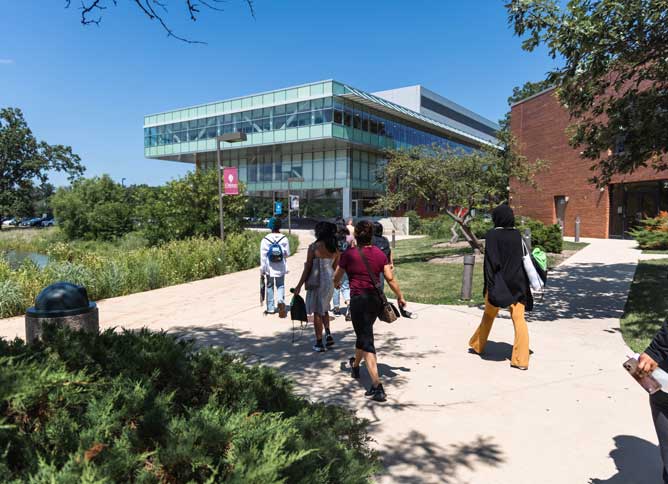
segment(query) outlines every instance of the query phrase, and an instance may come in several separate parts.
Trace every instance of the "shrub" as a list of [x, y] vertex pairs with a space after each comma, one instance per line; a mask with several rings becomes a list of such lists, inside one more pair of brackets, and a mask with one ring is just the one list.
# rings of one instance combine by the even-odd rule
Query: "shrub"
[[470, 227], [475, 236], [479, 239], [484, 239], [488, 231], [495, 227], [491, 219], [485, 218], [481, 216], [476, 216], [470, 223]]
[[132, 210], [126, 195], [126, 189], [114, 181], [106, 174], [101, 177], [75, 180], [70, 187], [59, 189], [52, 198], [52, 203], [55, 215], [63, 232], [71, 239], [102, 240], [110, 240], [132, 231]]
[[347, 483], [368, 482], [378, 468], [375, 454], [370, 450], [367, 423], [343, 408], [310, 403], [294, 394], [292, 383], [273, 369], [246, 365], [236, 357], [215, 349], [195, 351], [192, 345], [165, 334], [146, 331], [114, 333], [111, 329], [97, 336], [47, 327], [42, 342], [29, 347], [19, 340], [10, 343], [0, 340], [0, 411], [0, 472], [5, 480], [25, 482], [235, 482]]
[[0, 318], [8, 317], [23, 311], [25, 309], [23, 306], [23, 296], [21, 288], [18, 282], [7, 278], [8, 279], [0, 279]]
[[[198, 170], [189, 173], [182, 178], [171, 181], [156, 190], [146, 198], [145, 204], [137, 210], [139, 222], [145, 237], [153, 245], [173, 240], [178, 240], [193, 237], [209, 237], [219, 235], [218, 179], [215, 170]], [[246, 197], [242, 195], [223, 197], [225, 231], [227, 235], [242, 232], [245, 225], [244, 216], [246, 204]], [[243, 185], [239, 190], [243, 193]]]
[[[185, 240], [170, 242], [158, 247], [142, 247], [127, 251], [122, 240], [117, 247], [107, 242], [65, 243], [57, 242], [47, 251], [52, 260], [44, 269], [40, 269], [27, 258], [18, 270], [12, 271], [0, 256], [0, 281], [6, 281], [0, 300], [4, 317], [20, 314], [33, 303], [39, 291], [49, 284], [59, 281], [71, 282], [85, 286], [91, 299], [95, 300], [125, 295], [203, 279], [258, 266], [260, 241], [266, 233], [246, 231], [242, 233], [229, 235], [226, 239], [223, 250], [219, 239], [197, 237]], [[293, 235], [289, 237], [292, 253], [298, 249], [298, 238]]]
[[421, 219], [416, 211], [412, 210], [405, 213], [404, 216], [409, 219], [409, 231], [411, 235], [416, 234], [421, 234]]
[[668, 250], [668, 212], [663, 211], [656, 217], [642, 220], [641, 226], [631, 230], [629, 232], [637, 241], [641, 249], [650, 250]]
[[421, 233], [436, 239], [450, 239], [452, 235], [451, 229], [455, 222], [447, 215], [440, 215], [430, 219], [421, 219]]
[[524, 218], [521, 224], [518, 228], [523, 234], [528, 227], [531, 231], [532, 246], [536, 247], [540, 247], [547, 252], [552, 253], [561, 253], [563, 246], [563, 237], [561, 232], [561, 228], [558, 224], [546, 225], [539, 221], [528, 218]]

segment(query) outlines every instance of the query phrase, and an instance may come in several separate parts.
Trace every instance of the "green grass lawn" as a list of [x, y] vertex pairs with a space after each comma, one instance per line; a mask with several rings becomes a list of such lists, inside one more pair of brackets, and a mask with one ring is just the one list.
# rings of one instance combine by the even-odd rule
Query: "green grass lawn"
[[[471, 301], [464, 301], [460, 299], [463, 271], [463, 263], [437, 264], [426, 262], [433, 258], [474, 253], [470, 247], [450, 248], [434, 247], [434, 245], [448, 241], [434, 239], [430, 237], [398, 241], [394, 251], [395, 271], [404, 295], [408, 301], [431, 304], [463, 304], [478, 305], [484, 303], [483, 292], [483, 255], [477, 256], [474, 272], [473, 296]], [[587, 246], [587, 243], [576, 243], [564, 241], [563, 250], [579, 250]], [[554, 266], [558, 260], [550, 256], [550, 267]], [[391, 291], [386, 287], [387, 295], [392, 298]]]
[[[477, 257], [474, 273], [473, 299], [469, 302], [462, 301], [460, 297], [463, 268], [463, 264], [459, 263], [445, 264], [435, 264], [426, 262], [432, 258], [468, 254], [472, 254], [472, 249], [468, 247], [454, 248], [434, 247], [434, 245], [448, 241], [426, 237], [422, 238], [398, 241], [394, 253], [395, 270], [404, 295], [408, 301], [432, 304], [478, 304], [483, 302], [482, 291], [483, 282], [482, 269], [483, 255]], [[388, 296], [392, 297], [390, 289], [386, 287]]]
[[642, 254], [653, 254], [664, 255], [668, 255], [668, 250], [643, 250]]
[[638, 265], [625, 308], [625, 314], [621, 321], [621, 328], [623, 336], [628, 345], [636, 352], [643, 352], [668, 314], [668, 260], [661, 260], [641, 261]]
[[578, 243], [567, 241], [563, 241], [563, 244], [562, 249], [565, 250], [574, 250], [576, 251], [580, 250], [589, 245], [588, 243], [582, 242], [578, 242]]

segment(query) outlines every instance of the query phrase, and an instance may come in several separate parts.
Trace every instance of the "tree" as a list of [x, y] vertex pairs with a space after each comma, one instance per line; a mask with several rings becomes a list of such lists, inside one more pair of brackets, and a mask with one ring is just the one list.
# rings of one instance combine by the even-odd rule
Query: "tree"
[[631, 173], [639, 167], [651, 166], [657, 170], [665, 170], [668, 166], [665, 156], [668, 146], [668, 0], [571, 0], [563, 10], [556, 0], [512, 0], [506, 5], [510, 22], [518, 36], [526, 36], [521, 47], [530, 52], [544, 44], [553, 59], [563, 59], [564, 65], [548, 73], [546, 82], [556, 87], [558, 96], [575, 122], [569, 131], [571, 144], [582, 149], [583, 158], [593, 161], [593, 180], [599, 187], [608, 184], [614, 175]]
[[477, 150], [466, 152], [460, 149], [445, 148], [438, 146], [417, 146], [407, 149], [387, 151], [387, 164], [378, 172], [379, 180], [387, 180], [387, 192], [373, 203], [373, 209], [394, 211], [414, 200], [421, 200], [439, 207], [440, 213], [448, 215], [460, 226], [470, 244], [475, 250], [482, 251], [483, 248], [470, 227], [470, 218], [461, 215], [455, 208], [460, 207], [470, 210], [485, 208], [498, 201], [507, 199], [509, 178], [510, 175], [528, 183], [532, 183], [534, 173], [543, 167], [541, 161], [529, 165], [524, 158], [516, 155], [510, 144], [499, 149], [494, 148]]
[[76, 180], [71, 187], [61, 187], [52, 198], [52, 203], [55, 214], [61, 228], [68, 238], [73, 239], [100, 240], [110, 240], [120, 237], [133, 230], [133, 208], [128, 195], [127, 189], [120, 184], [115, 182], [107, 174], [100, 177]]
[[32, 205], [33, 198], [35, 191], [40, 189], [45, 190], [48, 180], [49, 171], [66, 172], [71, 180], [81, 175], [85, 169], [80, 162], [80, 157], [72, 152], [72, 147], [61, 145], [51, 145], [44, 141], [37, 141], [24, 119], [22, 111], [16, 108], [2, 108], [0, 112], [0, 221], [10, 215], [14, 215], [11, 210]]
[[[145, 16], [150, 20], [158, 23], [168, 36], [189, 43], [196, 43], [203, 44], [204, 42], [188, 39], [175, 34], [169, 25], [167, 17], [169, 12], [169, 0], [130, 0], [129, 3], [134, 6]], [[81, 15], [80, 20], [83, 25], [100, 25], [103, 16], [110, 6], [117, 6], [119, 0], [81, 0]], [[219, 12], [223, 10], [221, 6], [225, 0], [179, 0], [177, 3], [184, 7], [189, 19], [194, 22], [198, 19], [203, 9]], [[242, 0], [248, 7], [252, 16], [255, 17], [253, 0]], [[65, 0], [65, 8], [71, 8], [71, 0]]]
[[[152, 244], [195, 236], [219, 236], [219, 216], [217, 176], [215, 170], [196, 170], [179, 179], [171, 181], [161, 187], [150, 196], [141, 212], [141, 227], [147, 238]], [[224, 196], [223, 201], [225, 216], [225, 234], [241, 232], [245, 226], [243, 217], [246, 206], [246, 196]], [[243, 186], [239, 190], [243, 192]]]

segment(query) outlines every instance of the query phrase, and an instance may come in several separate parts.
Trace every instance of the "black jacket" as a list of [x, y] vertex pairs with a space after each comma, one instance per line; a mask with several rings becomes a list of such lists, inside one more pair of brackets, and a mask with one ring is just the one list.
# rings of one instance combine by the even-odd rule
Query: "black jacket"
[[666, 369], [668, 362], [666, 360], [668, 356], [668, 318], [663, 324], [660, 330], [657, 332], [652, 341], [645, 351], [653, 360], [660, 364], [662, 368]]
[[484, 294], [487, 294], [493, 305], [498, 301], [500, 306], [504, 307], [519, 302], [525, 305], [529, 312], [533, 307], [533, 298], [531, 293], [528, 279], [524, 270], [522, 240], [520, 232], [514, 228], [514, 215], [510, 207], [502, 204], [493, 211], [493, 219], [495, 227], [487, 233], [485, 244], [484, 273]]

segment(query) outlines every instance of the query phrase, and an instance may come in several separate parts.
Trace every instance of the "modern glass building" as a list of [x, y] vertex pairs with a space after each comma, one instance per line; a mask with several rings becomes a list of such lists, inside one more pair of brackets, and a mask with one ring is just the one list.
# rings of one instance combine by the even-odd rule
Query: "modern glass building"
[[269, 198], [286, 197], [289, 178], [302, 178], [304, 182], [292, 182], [289, 189], [302, 197], [301, 203], [303, 207], [316, 200], [320, 208], [327, 207], [327, 215], [359, 216], [373, 199], [383, 190], [383, 183], [377, 179], [376, 172], [383, 163], [384, 149], [435, 144], [457, 147], [467, 150], [495, 144], [498, 125], [419, 86], [369, 94], [332, 79], [299, 86], [145, 116], [144, 121], [145, 157], [192, 163], [200, 169], [214, 169], [216, 162], [216, 137], [225, 133], [240, 131], [247, 133], [247, 141], [228, 145], [221, 143], [223, 165], [239, 167], [239, 178], [246, 184], [248, 195]]

